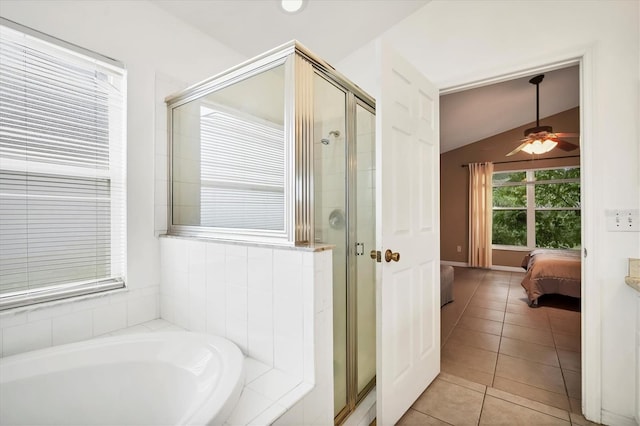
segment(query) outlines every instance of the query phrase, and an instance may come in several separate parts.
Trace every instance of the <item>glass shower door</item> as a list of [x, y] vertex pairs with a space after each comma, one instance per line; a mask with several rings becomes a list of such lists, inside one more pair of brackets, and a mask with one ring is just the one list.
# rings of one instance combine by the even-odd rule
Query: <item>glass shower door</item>
[[376, 269], [376, 262], [369, 257], [369, 252], [376, 249], [375, 231], [375, 116], [373, 112], [357, 103], [355, 116], [356, 128], [355, 166], [356, 170], [356, 192], [355, 196], [357, 253], [356, 260], [356, 310], [357, 394], [358, 401], [375, 384], [376, 365], [376, 308], [375, 301]]
[[337, 423], [342, 422], [355, 408], [357, 404], [375, 384], [376, 360], [375, 290], [376, 278], [376, 262], [368, 255], [375, 247], [375, 118], [373, 110], [361, 104], [355, 97], [316, 74], [314, 80], [314, 223], [315, 243], [333, 244], [333, 316], [334, 374], [334, 413]]
[[347, 187], [346, 112], [346, 93], [315, 73], [314, 78], [314, 188], [315, 242], [333, 245], [333, 306], [334, 364], [334, 407], [336, 416], [348, 403], [347, 385], [349, 368], [348, 362], [347, 273]]

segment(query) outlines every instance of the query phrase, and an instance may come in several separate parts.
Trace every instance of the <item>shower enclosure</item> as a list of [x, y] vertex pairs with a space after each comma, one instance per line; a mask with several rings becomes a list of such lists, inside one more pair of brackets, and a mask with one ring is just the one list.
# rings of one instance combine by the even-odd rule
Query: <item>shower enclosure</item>
[[320, 73], [313, 75], [314, 155], [314, 224], [315, 244], [333, 244], [333, 310], [334, 352], [334, 406], [336, 423], [340, 423], [355, 407], [357, 403], [373, 387], [375, 380], [375, 265], [368, 253], [375, 248], [375, 117], [373, 108], [343, 87], [332, 82]]
[[313, 247], [333, 246], [333, 297], [334, 411], [336, 423], [341, 423], [375, 384], [376, 359], [375, 298], [376, 264], [369, 254], [375, 247], [375, 102], [371, 97], [297, 42], [293, 41], [190, 88], [167, 100], [170, 128], [169, 234], [217, 238], [255, 243]]

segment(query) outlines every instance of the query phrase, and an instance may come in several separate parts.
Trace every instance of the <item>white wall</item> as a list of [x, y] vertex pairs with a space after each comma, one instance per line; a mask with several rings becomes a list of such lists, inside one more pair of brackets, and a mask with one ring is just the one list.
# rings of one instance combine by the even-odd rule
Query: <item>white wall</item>
[[[584, 170], [589, 173], [583, 211], [587, 228], [585, 246], [589, 251], [585, 278], [592, 287], [591, 308], [601, 311], [601, 324], [589, 324], [588, 333], [602, 333], [601, 367], [602, 371], [602, 420], [608, 423], [632, 422], [638, 397], [635, 392], [634, 369], [639, 368], [635, 359], [635, 311], [633, 290], [624, 284], [627, 257], [640, 257], [640, 234], [606, 232], [604, 210], [614, 208], [640, 208], [639, 66], [640, 60], [639, 5], [638, 1], [566, 1], [554, 2], [522, 1], [451, 1], [435, 0], [386, 32], [382, 37], [442, 89], [509, 74], [580, 56], [586, 52], [589, 60], [583, 70], [585, 74], [583, 130], [590, 139], [583, 137]], [[377, 90], [371, 71], [374, 51], [373, 44], [368, 44], [335, 67], [375, 96]], [[549, 31], [544, 28], [544, 21], [550, 24]]]
[[[58, 303], [53, 306], [42, 306], [28, 312], [4, 312], [0, 317], [2, 332], [0, 351], [5, 355], [88, 338], [159, 317], [159, 241], [154, 235], [154, 139], [159, 136], [158, 146], [166, 146], [166, 122], [162, 103], [156, 112], [156, 99], [162, 99], [178, 88], [175, 81], [194, 83], [247, 59], [181, 22], [150, 3], [142, 1], [23, 1], [3, 0], [0, 9], [0, 16], [123, 62], [128, 70], [128, 153], [128, 274], [127, 279], [128, 291], [106, 296], [104, 295], [70, 303]], [[160, 175], [166, 168], [166, 153], [157, 157]], [[164, 93], [155, 93], [172, 85], [166, 82], [173, 82], [172, 88]], [[161, 127], [165, 131], [157, 131], [156, 120]]]
[[189, 330], [223, 336], [237, 344], [246, 355], [270, 367], [283, 372], [295, 383], [305, 383], [314, 386], [302, 399], [294, 398], [290, 404], [274, 401], [288, 409], [279, 424], [306, 425], [324, 425], [333, 423], [332, 260], [331, 250], [314, 252], [280, 247], [259, 247], [242, 244], [169, 237], [161, 239], [161, 304], [162, 318]]

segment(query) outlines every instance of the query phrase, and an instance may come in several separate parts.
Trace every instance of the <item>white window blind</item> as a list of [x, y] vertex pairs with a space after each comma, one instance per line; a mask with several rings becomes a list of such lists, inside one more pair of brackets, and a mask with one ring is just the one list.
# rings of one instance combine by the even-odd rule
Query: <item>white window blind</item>
[[223, 228], [235, 228], [279, 231], [284, 229], [284, 130], [279, 126], [203, 107], [200, 124], [201, 144], [201, 225]]
[[125, 103], [126, 75], [122, 66], [108, 59], [2, 20], [0, 28], [0, 309], [106, 290], [124, 286], [126, 250], [125, 237]]

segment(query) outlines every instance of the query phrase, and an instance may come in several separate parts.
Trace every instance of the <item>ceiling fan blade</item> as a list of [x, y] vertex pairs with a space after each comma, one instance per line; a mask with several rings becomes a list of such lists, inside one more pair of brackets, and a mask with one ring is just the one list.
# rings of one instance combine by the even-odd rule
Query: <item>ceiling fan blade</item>
[[556, 132], [558, 133], [553, 133], [557, 136], [555, 137], [564, 138], [578, 138], [580, 137], [579, 133], [568, 133]]
[[567, 151], [572, 151], [579, 148], [579, 146], [569, 142], [559, 139], [553, 139], [556, 143], [557, 141], [557, 145], [556, 147], [562, 150]]
[[511, 156], [518, 153], [520, 151], [527, 145], [531, 142], [527, 139], [527, 141], [523, 143], [512, 151], [505, 155], [507, 156]]

